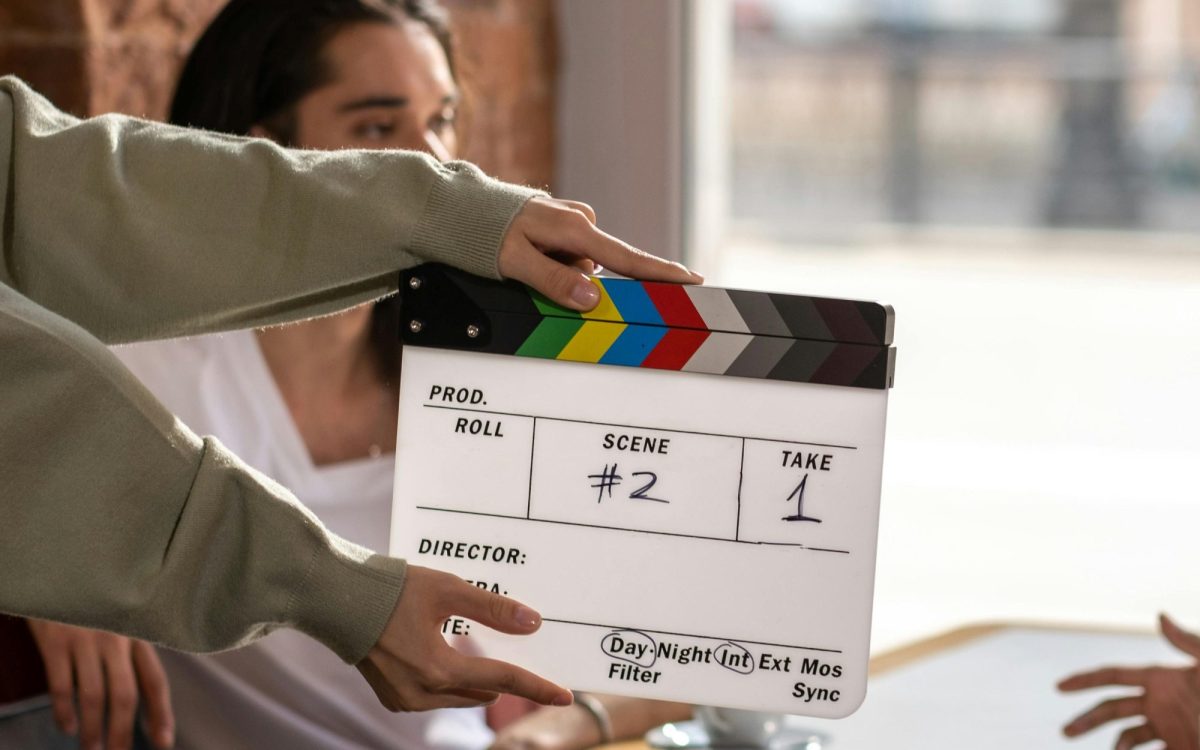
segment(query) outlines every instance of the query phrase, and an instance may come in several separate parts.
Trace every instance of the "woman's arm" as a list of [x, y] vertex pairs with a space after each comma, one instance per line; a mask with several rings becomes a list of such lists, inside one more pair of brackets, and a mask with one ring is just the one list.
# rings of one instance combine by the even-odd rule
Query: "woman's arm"
[[439, 631], [446, 618], [459, 614], [511, 634], [531, 633], [541, 624], [537, 614], [458, 579], [376, 554], [333, 535], [287, 491], [245, 465], [213, 439], [200, 439], [156, 402], [100, 342], [75, 325], [0, 284], [0, 571], [0, 611], [112, 631], [195, 652], [231, 648], [284, 625], [308, 633], [361, 670], [386, 707], [407, 710], [479, 704], [507, 691], [544, 703], [570, 703], [569, 693], [525, 671], [499, 662], [463, 657], [446, 644]]
[[193, 652], [231, 648], [283, 624], [303, 630], [327, 644], [348, 662], [360, 660], [378, 637], [402, 589], [404, 562], [379, 556], [334, 537], [283, 488], [246, 466], [213, 439], [201, 439], [164, 409], [101, 343], [73, 324], [0, 285], [0, 515], [4, 520], [0, 553], [0, 607], [9, 612], [118, 632]]
[[280, 148], [269, 141], [230, 137], [112, 115], [82, 121], [60, 112], [16, 78], [0, 79], [0, 280], [34, 301], [80, 324], [108, 343], [263, 325], [327, 313], [395, 291], [397, 270], [428, 260], [442, 261], [480, 275], [498, 277], [497, 255], [511, 219], [536, 191], [493, 180], [468, 163], [443, 164], [416, 152], [299, 151]]
[[560, 254], [587, 272], [593, 261], [624, 274], [646, 279], [695, 283], [702, 279], [681, 266], [644, 254], [597, 229], [591, 209], [582, 204], [542, 197], [524, 205], [540, 192], [491, 179], [465, 161], [441, 164], [425, 154], [397, 151], [296, 151], [262, 140], [232, 137], [111, 115], [82, 121], [61, 112], [14, 77], [0, 77], [0, 282], [112, 343], [267, 325], [329, 313], [395, 291], [397, 270], [426, 261], [440, 261], [479, 275], [520, 280], [570, 308], [591, 309], [599, 299], [577, 270], [544, 254]]

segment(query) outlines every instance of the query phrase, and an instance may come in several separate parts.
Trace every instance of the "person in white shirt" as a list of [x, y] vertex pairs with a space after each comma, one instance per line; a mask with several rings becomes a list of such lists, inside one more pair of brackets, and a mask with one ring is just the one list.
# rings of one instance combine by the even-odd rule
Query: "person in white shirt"
[[[334, 533], [374, 550], [386, 549], [393, 475], [400, 357], [395, 302], [384, 300], [336, 315], [284, 327], [122, 347], [117, 356], [180, 418], [198, 433], [215, 435], [251, 465], [290, 488]], [[210, 25], [189, 57], [176, 90], [170, 119], [176, 124], [268, 138], [298, 148], [399, 148], [425, 151], [445, 161], [458, 151], [455, 123], [461, 98], [453, 69], [450, 38], [439, 7], [421, 0], [233, 0]], [[114, 689], [112, 664], [124, 664], [125, 680], [138, 680], [151, 737], [159, 747], [216, 748], [479, 748], [492, 745], [563, 750], [639, 734], [655, 724], [687, 716], [688, 706], [605, 697], [554, 712], [534, 711], [494, 736], [481, 709], [449, 709], [417, 714], [394, 714], [381, 707], [367, 684], [323, 646], [294, 631], [279, 631], [246, 648], [204, 657], [151, 649], [147, 644], [54, 623], [30, 621], [40, 650], [66, 649], [73, 660], [98, 660], [108, 673], [110, 694]], [[61, 728], [78, 733], [84, 747], [99, 747], [104, 718], [58, 699], [53, 709]], [[107, 715], [109, 750], [128, 747], [129, 717]], [[319, 217], [299, 217], [294, 231]]]

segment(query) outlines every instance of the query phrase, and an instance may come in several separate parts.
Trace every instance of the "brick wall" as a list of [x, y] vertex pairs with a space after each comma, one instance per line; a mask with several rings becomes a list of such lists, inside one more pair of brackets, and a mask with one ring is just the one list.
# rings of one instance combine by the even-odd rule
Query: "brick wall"
[[516, 182], [544, 187], [551, 185], [555, 150], [555, 96], [558, 49], [553, 0], [442, 0], [451, 12], [457, 40], [457, 59], [471, 105], [466, 114], [465, 157], [492, 173]]
[[88, 36], [80, 3], [55, 0], [7, 0], [0, 5], [0, 72], [21, 75], [63, 108], [78, 114], [87, 111], [85, 56]]
[[[225, 0], [0, 0], [0, 75], [15, 72], [61, 107], [80, 116], [113, 111], [155, 118], [165, 116], [174, 81], [187, 49]], [[550, 184], [553, 171], [556, 56], [557, 44], [552, 0], [443, 0], [449, 9], [457, 37], [459, 69], [470, 98], [464, 121], [465, 157], [504, 179], [541, 186]]]

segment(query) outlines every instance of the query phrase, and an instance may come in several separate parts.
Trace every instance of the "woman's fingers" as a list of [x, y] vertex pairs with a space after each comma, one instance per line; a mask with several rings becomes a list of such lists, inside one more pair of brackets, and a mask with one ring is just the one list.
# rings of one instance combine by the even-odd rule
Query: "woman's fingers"
[[503, 241], [498, 260], [500, 275], [526, 283], [560, 305], [577, 310], [590, 310], [600, 299], [584, 275], [575, 270], [572, 259], [565, 263], [554, 258], [565, 254], [573, 259], [584, 259], [631, 278], [682, 283], [700, 283], [704, 278], [681, 265], [645, 253], [599, 230], [594, 224], [595, 214], [584, 204], [545, 198], [532, 198], [514, 219]]
[[1060, 691], [1069, 692], [1105, 686], [1144, 686], [1152, 668], [1136, 668], [1107, 667], [1070, 676], [1059, 682], [1057, 686]]
[[495, 694], [481, 692], [461, 691], [448, 691], [444, 692], [429, 692], [418, 695], [408, 701], [403, 711], [423, 711], [450, 708], [474, 708], [488, 705], [495, 701]]
[[585, 311], [594, 308], [600, 300], [600, 291], [587, 275], [573, 265], [566, 264], [530, 247], [529, 252], [524, 252], [508, 272], [503, 272], [506, 277], [518, 280], [537, 290], [556, 303], [570, 309]]
[[73, 643], [72, 653], [80, 721], [80, 744], [83, 750], [100, 749], [103, 744], [103, 734], [105, 699], [103, 669], [94, 638], [80, 638]]
[[403, 592], [378, 642], [357, 666], [386, 709], [409, 711], [490, 703], [501, 693], [511, 693], [544, 704], [567, 705], [572, 701], [570, 692], [526, 670], [498, 661], [464, 655], [450, 646], [440, 632], [446, 618], [458, 615], [503, 632], [517, 635], [535, 632], [542, 622], [538, 613], [514, 600], [486, 591], [450, 574], [410, 564]]
[[[512, 694], [529, 699], [543, 705], [567, 705], [572, 701], [569, 691], [528, 671], [504, 662], [480, 657], [470, 657], [451, 650], [453, 673], [456, 688], [462, 690]], [[535, 632], [541, 625], [540, 614], [517, 601], [459, 580], [447, 594], [444, 600], [453, 614], [462, 616], [500, 632], [520, 635]]]
[[137, 684], [131, 660], [129, 639], [106, 634], [99, 637], [101, 661], [106, 679], [106, 698], [108, 713], [106, 750], [129, 750], [131, 747], [138, 700]]
[[1200, 636], [1184, 630], [1165, 614], [1160, 614], [1160, 629], [1166, 639], [1177, 648], [1195, 659], [1200, 660]]
[[587, 256], [609, 269], [627, 277], [644, 280], [694, 284], [703, 283], [703, 276], [688, 269], [681, 264], [665, 260], [636, 248], [610, 235], [595, 227], [591, 227], [591, 231], [585, 235], [588, 242], [579, 248], [588, 250]]
[[52, 704], [52, 710], [57, 724], [64, 733], [73, 736], [78, 732], [78, 719], [75, 708], [75, 694], [73, 672], [70, 652], [66, 643], [56, 641], [52, 644], [45, 644], [38, 642], [46, 672], [47, 681]]
[[594, 225], [597, 221], [597, 216], [593, 208], [586, 203], [571, 200], [559, 199], [559, 202], [581, 213]]
[[681, 265], [647, 253], [601, 230], [579, 211], [559, 205], [547, 206], [537, 221], [529, 225], [528, 237], [546, 252], [561, 251], [588, 258], [618, 273], [633, 278], [681, 283], [700, 283], [704, 278]]
[[[460, 615], [493, 629], [510, 634], [527, 634], [536, 631], [542, 622], [537, 612], [515, 600], [473, 585], [454, 575], [410, 564], [405, 596], [410, 595], [414, 606], [427, 608], [426, 617], [439, 626], [450, 615]], [[447, 653], [461, 655], [442, 640]], [[405, 603], [402, 595], [401, 604]]]
[[1064, 729], [1064, 734], [1070, 738], [1087, 732], [1102, 724], [1118, 719], [1141, 715], [1144, 707], [1144, 700], [1140, 695], [1106, 700], [1072, 720]]
[[541, 617], [539, 613], [515, 600], [470, 584], [458, 579], [457, 585], [445, 596], [446, 605], [453, 610], [449, 614], [461, 615], [488, 627], [505, 633], [516, 634], [528, 634], [537, 630], [541, 624]]
[[451, 673], [459, 690], [515, 695], [542, 705], [567, 706], [573, 701], [570, 691], [517, 666], [498, 660], [481, 657], [461, 657], [461, 661], [453, 666]]
[[358, 664], [357, 668], [374, 690], [382, 705], [390, 711], [423, 711], [444, 708], [474, 707], [493, 703], [498, 696], [495, 692], [478, 690], [462, 686], [448, 666], [450, 658], [457, 653], [448, 647], [444, 650], [436, 647], [424, 651], [428, 658], [436, 660], [436, 664], [416, 665], [405, 665], [393, 655], [372, 655]]
[[[28, 624], [43, 657], [56, 721], [66, 734], [78, 734], [82, 750], [128, 750], [132, 745], [140, 692], [146, 694], [148, 710], [161, 713], [165, 703], [166, 723], [173, 725], [165, 676], [151, 646], [122, 636], [46, 621], [30, 620]], [[163, 735], [155, 734], [155, 742], [161, 747], [170, 747], [174, 737], [169, 735], [165, 742], [158, 741]]]
[[452, 689], [448, 694], [453, 695], [464, 700], [470, 701], [472, 706], [489, 706], [495, 703], [500, 697], [499, 693], [489, 691], [466, 689]]
[[1152, 727], [1148, 724], [1136, 725], [1125, 730], [1119, 735], [1118, 740], [1115, 746], [1115, 750], [1132, 750], [1137, 746], [1155, 740], [1157, 737]]
[[156, 650], [152, 645], [141, 641], [133, 642], [132, 657], [144, 706], [149, 735], [156, 747], [169, 748], [174, 745], [175, 721], [171, 704], [169, 683]]

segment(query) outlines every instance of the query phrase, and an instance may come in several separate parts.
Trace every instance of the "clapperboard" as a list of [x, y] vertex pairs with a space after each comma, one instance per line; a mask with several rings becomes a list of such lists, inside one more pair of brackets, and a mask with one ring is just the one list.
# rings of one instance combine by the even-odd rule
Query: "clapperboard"
[[524, 601], [543, 613], [543, 626], [533, 637], [506, 636], [461, 619], [446, 622], [445, 635], [469, 637], [481, 652], [522, 665], [573, 689], [838, 718], [854, 711], [865, 696], [887, 398], [894, 372], [893, 312], [876, 303], [596, 277], [602, 301], [584, 315], [558, 306], [519, 284], [492, 282], [432, 264], [405, 272], [401, 277], [403, 360], [390, 552]]

